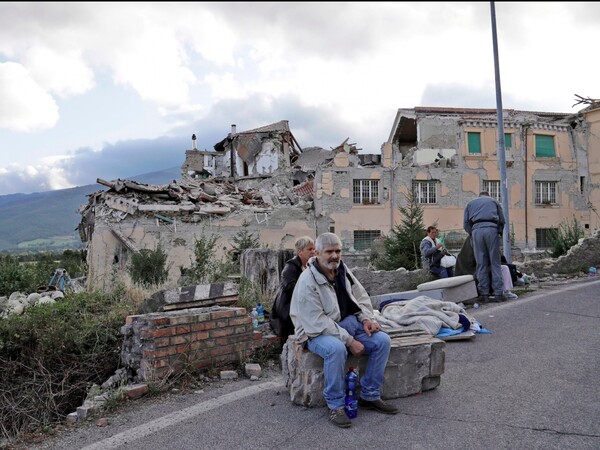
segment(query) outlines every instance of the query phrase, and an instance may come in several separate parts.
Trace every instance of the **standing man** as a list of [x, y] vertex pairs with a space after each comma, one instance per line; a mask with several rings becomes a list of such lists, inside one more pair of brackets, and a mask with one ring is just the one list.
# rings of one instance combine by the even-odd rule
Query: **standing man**
[[365, 289], [341, 260], [342, 245], [338, 236], [332, 233], [324, 233], [316, 239], [316, 256], [309, 260], [308, 267], [300, 276], [293, 293], [290, 310], [290, 315], [295, 327], [295, 336], [298, 342], [304, 343], [309, 350], [322, 357], [324, 361], [324, 386], [323, 395], [329, 408], [329, 420], [335, 425], [342, 428], [350, 427], [351, 423], [344, 411], [345, 388], [344, 384], [345, 368], [348, 351], [357, 357], [364, 353], [369, 355], [367, 367], [360, 380], [361, 391], [358, 406], [387, 414], [396, 414], [399, 410], [381, 400], [381, 387], [390, 351], [391, 343], [390, 337], [381, 330], [374, 317], [371, 301]]
[[[505, 221], [501, 205], [494, 199], [490, 197], [488, 191], [482, 191], [478, 198], [471, 200], [464, 209], [464, 229], [471, 237], [471, 241], [476, 263], [476, 269], [475, 276], [477, 280], [477, 286], [481, 303], [505, 301], [501, 264], [500, 241], [499, 236], [503, 229]], [[490, 270], [491, 272], [491, 285], [492, 291], [490, 291]]]

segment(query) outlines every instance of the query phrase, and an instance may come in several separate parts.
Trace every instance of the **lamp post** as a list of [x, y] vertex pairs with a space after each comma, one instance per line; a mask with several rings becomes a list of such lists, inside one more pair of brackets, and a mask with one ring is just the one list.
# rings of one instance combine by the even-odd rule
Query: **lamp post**
[[512, 263], [511, 250], [509, 236], [510, 229], [509, 218], [508, 193], [506, 175], [505, 139], [504, 132], [503, 113], [498, 52], [495, 10], [495, 1], [490, 1], [492, 30], [495, 74], [496, 98], [498, 130], [498, 147], [497, 151], [501, 182], [501, 190], [502, 208], [504, 213], [505, 219], [503, 234], [503, 252], [508, 263]]

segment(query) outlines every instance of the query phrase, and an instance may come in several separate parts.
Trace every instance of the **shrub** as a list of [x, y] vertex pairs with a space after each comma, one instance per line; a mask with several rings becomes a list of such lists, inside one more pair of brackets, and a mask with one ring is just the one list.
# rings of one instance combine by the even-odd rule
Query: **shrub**
[[143, 249], [138, 253], [133, 254], [128, 268], [128, 272], [134, 283], [146, 287], [153, 286], [157, 286], [165, 282], [168, 276], [168, 270], [166, 265], [167, 255], [158, 245], [157, 250]]
[[216, 246], [219, 237], [215, 234], [208, 236], [203, 228], [199, 238], [195, 239], [194, 250], [195, 260], [191, 267], [186, 269], [182, 269], [182, 274], [185, 279], [185, 284], [200, 284], [213, 282], [215, 275], [218, 271], [219, 263], [215, 255]]
[[0, 256], [0, 296], [8, 296], [16, 291], [27, 292], [32, 292], [35, 288], [34, 273], [30, 264], [20, 264], [16, 257], [9, 255]]
[[54, 304], [43, 304], [27, 309], [23, 315], [12, 315], [0, 322], [0, 421], [3, 425], [0, 433], [6, 438], [13, 439], [23, 433], [35, 431], [62, 421], [82, 403], [91, 384], [104, 382], [119, 366], [122, 337], [120, 331], [125, 317], [135, 311], [134, 307], [117, 296], [102, 294], [68, 294], [65, 298]]
[[572, 223], [568, 220], [561, 222], [556, 232], [550, 234], [549, 241], [551, 248], [551, 253], [552, 257], [556, 258], [567, 253], [570, 248], [578, 243], [579, 239], [584, 236], [584, 231], [574, 215]]

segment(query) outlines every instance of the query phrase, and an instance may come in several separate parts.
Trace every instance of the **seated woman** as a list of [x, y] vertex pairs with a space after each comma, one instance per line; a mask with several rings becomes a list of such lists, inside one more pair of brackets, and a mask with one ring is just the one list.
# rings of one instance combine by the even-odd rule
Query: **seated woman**
[[315, 249], [314, 240], [308, 236], [302, 236], [295, 240], [295, 248], [296, 256], [287, 261], [281, 274], [280, 283], [276, 294], [276, 298], [273, 305], [270, 323], [272, 329], [274, 333], [282, 338], [282, 343], [285, 343], [289, 335], [294, 334], [294, 326], [289, 315], [290, 304], [294, 288], [299, 277], [302, 272], [306, 267], [307, 262], [311, 257], [315, 255]]
[[422, 267], [429, 270], [433, 274], [441, 278], [445, 278], [454, 276], [454, 272], [452, 267], [442, 267], [440, 263], [441, 259], [446, 253], [442, 243], [436, 240], [438, 229], [434, 226], [429, 226], [427, 229], [427, 236], [423, 238], [420, 244]]

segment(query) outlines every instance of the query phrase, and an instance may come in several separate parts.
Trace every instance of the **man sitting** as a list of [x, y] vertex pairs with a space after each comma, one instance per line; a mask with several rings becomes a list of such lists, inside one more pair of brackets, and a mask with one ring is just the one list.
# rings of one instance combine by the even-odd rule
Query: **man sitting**
[[441, 258], [447, 253], [441, 242], [437, 241], [437, 235], [438, 231], [435, 226], [429, 226], [427, 229], [427, 236], [423, 238], [420, 244], [422, 267], [429, 270], [433, 274], [441, 278], [453, 277], [453, 267], [441, 267]]
[[364, 288], [341, 260], [342, 245], [338, 236], [332, 233], [324, 233], [316, 239], [316, 256], [310, 259], [305, 270], [300, 276], [293, 293], [290, 310], [290, 315], [295, 327], [295, 337], [297, 342], [304, 343], [308, 350], [322, 357], [324, 361], [324, 385], [323, 396], [330, 410], [328, 419], [335, 425], [342, 428], [350, 427], [351, 423], [344, 411], [345, 390], [344, 385], [345, 368], [348, 351], [357, 357], [364, 353], [369, 355], [367, 367], [360, 380], [361, 391], [358, 406], [387, 414], [396, 414], [399, 410], [381, 400], [381, 387], [391, 347], [390, 337], [380, 329], [380, 325], [375, 320], [370, 299]]

